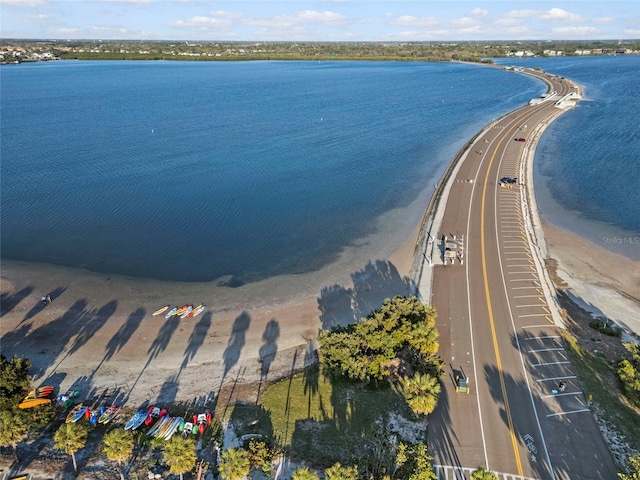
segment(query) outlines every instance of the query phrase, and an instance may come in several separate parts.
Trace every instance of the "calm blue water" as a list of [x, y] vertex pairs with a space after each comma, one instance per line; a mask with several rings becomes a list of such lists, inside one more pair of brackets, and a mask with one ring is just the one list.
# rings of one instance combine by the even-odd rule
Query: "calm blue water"
[[538, 204], [543, 216], [553, 224], [569, 229], [602, 246], [640, 261], [640, 130], [638, 126], [638, 113], [640, 109], [640, 94], [638, 88], [640, 73], [640, 56], [575, 57], [510, 60], [501, 59], [499, 63], [540, 67], [545, 71], [567, 77], [583, 86], [585, 100], [580, 102], [578, 107], [562, 115], [544, 133], [538, 146], [534, 163], [535, 186]]
[[[436, 182], [458, 148], [486, 123], [545, 91], [542, 84], [527, 77], [476, 66], [448, 64], [330, 62], [61, 62], [0, 66], [1, 148], [1, 257], [85, 268], [93, 271], [176, 281], [209, 281], [228, 275], [230, 287], [280, 274], [310, 272], [335, 260], [344, 248], [376, 235], [380, 216], [393, 209], [400, 211]], [[427, 204], [406, 216], [401, 230], [412, 231]], [[633, 136], [631, 129], [609, 128], [607, 134]]]

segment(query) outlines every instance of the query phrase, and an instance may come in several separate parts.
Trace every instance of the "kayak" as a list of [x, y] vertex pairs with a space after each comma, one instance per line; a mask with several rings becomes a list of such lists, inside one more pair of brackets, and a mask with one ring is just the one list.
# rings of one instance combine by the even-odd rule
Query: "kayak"
[[157, 422], [156, 423], [147, 433], [148, 436], [153, 436], [162, 428], [164, 424], [170, 422], [172, 417], [164, 416]]
[[119, 409], [121, 409], [114, 404], [104, 410], [98, 419], [98, 423], [105, 424], [109, 423], [114, 417], [119, 410]]
[[78, 421], [85, 416], [89, 410], [89, 406], [81, 406], [72, 418], [70, 422], [74, 423]]
[[68, 413], [68, 414], [65, 420], [65, 423], [71, 423], [76, 414], [83, 408], [83, 404], [81, 403], [77, 405]]
[[171, 426], [165, 434], [164, 437], [165, 440], [169, 440], [171, 437], [177, 430], [181, 424], [182, 424], [183, 420], [181, 417], [177, 417]]
[[205, 310], [206, 306], [205, 304], [202, 304], [194, 309], [190, 314], [191, 317], [195, 317], [202, 313]]
[[27, 409], [35, 407], [41, 405], [47, 404], [51, 402], [51, 399], [43, 398], [33, 398], [31, 399], [26, 399], [17, 406], [21, 409]]
[[35, 389], [30, 390], [26, 396], [24, 400], [32, 399], [37, 398], [42, 398], [50, 396], [53, 392], [54, 388], [53, 386], [43, 386]]
[[144, 421], [147, 418], [148, 414], [147, 410], [140, 409], [126, 422], [124, 429], [129, 431], [129, 429], [134, 430], [140, 426]]
[[167, 319], [174, 315], [178, 311], [178, 307], [175, 307], [169, 311], [165, 316]]
[[183, 319], [187, 317], [193, 310], [193, 306], [189, 306], [180, 316], [181, 319]]
[[162, 307], [154, 312], [152, 315], [155, 316], [159, 315], [166, 311], [168, 308], [169, 310], [170, 305], [166, 305]]
[[179, 316], [183, 314], [190, 306], [191, 305], [185, 305], [181, 307], [175, 312], [175, 315]]
[[159, 429], [154, 432], [154, 436], [157, 438], [160, 438], [164, 436], [175, 420], [175, 417], [170, 417], [166, 416], [163, 420], [162, 424]]

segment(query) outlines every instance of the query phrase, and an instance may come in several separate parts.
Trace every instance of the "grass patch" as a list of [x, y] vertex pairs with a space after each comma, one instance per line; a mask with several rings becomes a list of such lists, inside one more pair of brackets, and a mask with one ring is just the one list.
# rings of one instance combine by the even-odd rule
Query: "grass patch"
[[574, 336], [564, 332], [567, 349], [573, 365], [577, 368], [581, 382], [584, 386], [586, 395], [592, 395], [594, 401], [599, 404], [605, 420], [614, 426], [616, 430], [624, 435], [633, 449], [640, 450], [640, 411], [632, 407], [624, 397], [618, 385], [618, 380], [614, 369], [605, 359], [592, 355], [579, 346]]
[[349, 464], [361, 456], [368, 442], [384, 428], [402, 434], [396, 426], [400, 423], [409, 436], [421, 436], [423, 440], [426, 433], [426, 423], [418, 422], [402, 397], [391, 387], [375, 389], [360, 386], [344, 380], [331, 380], [321, 375], [318, 366], [271, 385], [261, 395], [258, 405], [235, 405], [230, 418], [234, 423], [237, 434], [257, 433], [274, 439], [279, 446], [285, 448], [295, 457], [311, 460], [318, 466], [327, 467], [338, 461]]

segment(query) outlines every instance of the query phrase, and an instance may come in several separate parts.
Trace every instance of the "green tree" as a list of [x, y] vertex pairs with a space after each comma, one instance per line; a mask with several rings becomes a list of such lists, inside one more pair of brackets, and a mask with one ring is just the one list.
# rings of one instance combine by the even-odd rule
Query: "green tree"
[[402, 380], [402, 386], [404, 395], [407, 402], [411, 409], [418, 415], [426, 415], [431, 414], [437, 405], [438, 397], [441, 389], [438, 378], [433, 377], [427, 374], [417, 374], [413, 377], [407, 377]]
[[304, 466], [300, 466], [294, 471], [292, 476], [292, 480], [320, 480], [317, 474], [311, 471], [308, 467]]
[[9, 361], [4, 355], [0, 354], [0, 409], [5, 410], [12, 407], [18, 403], [24, 391], [30, 388], [31, 378], [29, 374], [29, 370], [31, 363], [30, 359], [25, 359], [15, 356]]
[[435, 480], [438, 479], [431, 463], [432, 457], [428, 455], [426, 445], [422, 444], [417, 444], [413, 450], [413, 459], [414, 465], [412, 474], [409, 476], [409, 480]]
[[11, 446], [15, 447], [19, 442], [27, 436], [29, 429], [29, 424], [25, 415], [21, 411], [12, 409], [4, 410], [0, 410], [0, 446]]
[[248, 450], [248, 455], [250, 463], [253, 467], [261, 469], [265, 476], [269, 477], [271, 473], [272, 463], [276, 453], [275, 449], [266, 440], [258, 439], [253, 439], [249, 441]]
[[184, 473], [194, 468], [197, 458], [195, 441], [191, 438], [185, 438], [180, 435], [173, 435], [164, 447], [163, 454], [166, 464], [169, 465], [171, 473], [180, 475], [180, 479], [182, 480]]
[[125, 430], [121, 428], [117, 428], [107, 433], [103, 439], [103, 450], [108, 459], [118, 463], [121, 480], [125, 480], [123, 465], [126, 461], [132, 457], [134, 445], [134, 441], [133, 432], [129, 430]]
[[483, 467], [479, 467], [471, 473], [471, 480], [498, 480], [498, 479], [497, 475], [490, 471], [485, 470]]
[[626, 342], [623, 344], [627, 352], [626, 357], [620, 361], [617, 368], [617, 373], [622, 383], [625, 394], [631, 402], [640, 407], [640, 345], [633, 342]]
[[339, 462], [325, 470], [325, 480], [359, 480], [359, 475], [357, 466], [342, 466]]
[[250, 473], [250, 464], [249, 455], [246, 450], [232, 447], [222, 452], [220, 460], [219, 469], [221, 477], [225, 480], [242, 480]]
[[431, 361], [438, 349], [438, 335], [435, 326], [436, 310], [423, 304], [415, 297], [404, 297], [396, 296], [391, 300], [387, 298], [380, 308], [358, 322], [349, 326], [321, 332], [318, 339], [320, 345], [319, 354], [324, 371], [330, 376], [344, 376], [354, 380], [370, 382], [379, 382], [390, 378], [398, 366], [400, 352], [408, 350], [424, 359]]
[[627, 473], [617, 473], [621, 480], [640, 480], [640, 455], [635, 455], [637, 456], [632, 456], [628, 458], [626, 467], [627, 469]]
[[73, 463], [74, 471], [77, 471], [77, 465], [75, 455], [75, 453], [86, 445], [89, 429], [87, 425], [83, 423], [78, 422], [76, 423], [63, 423], [58, 429], [54, 435], [54, 448], [62, 450], [67, 454], [71, 455]]

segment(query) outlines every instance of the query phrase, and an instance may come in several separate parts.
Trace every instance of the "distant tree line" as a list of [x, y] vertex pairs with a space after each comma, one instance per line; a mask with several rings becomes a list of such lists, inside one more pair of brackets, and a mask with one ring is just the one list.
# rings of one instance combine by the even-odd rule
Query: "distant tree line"
[[[536, 56], [545, 56], [548, 51], [561, 51], [564, 56], [577, 55], [579, 51], [590, 51], [605, 54], [616, 54], [628, 51], [640, 53], [640, 40], [614, 41], [537, 41], [413, 42], [269, 42], [199, 41], [193, 42], [173, 41], [99, 40], [6, 40], [0, 41], [0, 48], [11, 46], [20, 46], [31, 52], [49, 52], [59, 59], [106, 60], [190, 60], [207, 61], [242, 60], [351, 60], [406, 61], [450, 61], [489, 62], [491, 58], [505, 57], [524, 50]], [[25, 61], [28, 56], [16, 61]]]

